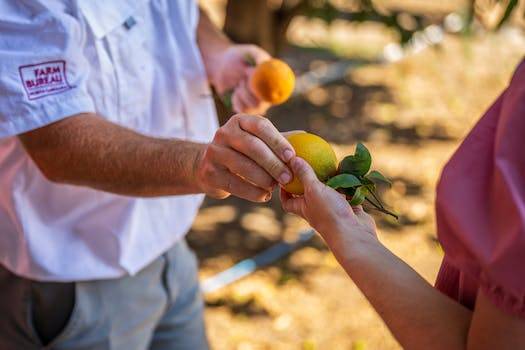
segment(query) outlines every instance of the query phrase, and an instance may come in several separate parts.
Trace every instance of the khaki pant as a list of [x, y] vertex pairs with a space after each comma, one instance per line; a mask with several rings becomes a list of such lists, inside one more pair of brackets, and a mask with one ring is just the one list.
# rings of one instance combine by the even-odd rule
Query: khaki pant
[[197, 263], [194, 255], [187, 246], [185, 241], [181, 241], [171, 249], [135, 275], [117, 279], [67, 283], [36, 282], [16, 276], [0, 266], [0, 350], [63, 349], [80, 350], [105, 349], [133, 350], [146, 349], [176, 349], [193, 350], [208, 349], [203, 320], [203, 305], [197, 278]]

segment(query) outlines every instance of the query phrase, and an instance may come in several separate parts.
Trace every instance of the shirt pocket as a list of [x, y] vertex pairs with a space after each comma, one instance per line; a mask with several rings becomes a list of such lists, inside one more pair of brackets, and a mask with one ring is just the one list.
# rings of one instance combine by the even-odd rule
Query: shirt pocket
[[119, 124], [141, 131], [145, 129], [150, 114], [151, 100], [154, 92], [155, 62], [148, 40], [150, 36], [145, 33], [148, 29], [143, 24], [143, 20], [138, 16], [133, 16], [134, 25], [130, 28], [121, 26], [109, 33], [104, 39], [112, 61], [117, 87], [118, 120]]
[[90, 38], [91, 44], [87, 45], [84, 51], [91, 67], [90, 74], [87, 84], [87, 89], [89, 94], [94, 102], [97, 113], [107, 119], [115, 123], [119, 123], [118, 90], [117, 80], [112, 61], [103, 41], [92, 37]]
[[[138, 11], [127, 18], [122, 17], [122, 21], [108, 30], [101, 33], [91, 26], [91, 33], [98, 32], [98, 36], [92, 34], [94, 44], [92, 48], [91, 58], [93, 79], [91, 92], [95, 99], [98, 111], [102, 113], [105, 118], [120, 125], [142, 132], [147, 122], [147, 116], [151, 113], [150, 109], [154, 83], [154, 59], [150, 49], [148, 30], [140, 13]], [[88, 27], [95, 22], [87, 20]]]

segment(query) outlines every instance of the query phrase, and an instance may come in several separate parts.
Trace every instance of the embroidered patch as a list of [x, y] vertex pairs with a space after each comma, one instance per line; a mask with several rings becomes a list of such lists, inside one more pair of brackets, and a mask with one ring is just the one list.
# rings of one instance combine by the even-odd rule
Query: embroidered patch
[[19, 68], [20, 76], [26, 92], [29, 99], [32, 100], [63, 92], [71, 89], [66, 77], [66, 62], [62, 60], [55, 61], [50, 61], [36, 64], [21, 66]]

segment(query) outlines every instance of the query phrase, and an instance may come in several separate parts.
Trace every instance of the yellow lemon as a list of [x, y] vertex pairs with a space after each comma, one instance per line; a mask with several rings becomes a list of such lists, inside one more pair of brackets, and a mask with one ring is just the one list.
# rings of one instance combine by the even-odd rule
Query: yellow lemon
[[[336, 174], [337, 170], [337, 159], [334, 151], [328, 142], [316, 135], [308, 133], [297, 133], [287, 136], [287, 139], [295, 150], [297, 156], [304, 159], [314, 170], [319, 180], [325, 181]], [[295, 176], [294, 179], [284, 187], [284, 190], [290, 193], [299, 195], [304, 193], [303, 183]]]
[[277, 59], [270, 59], [257, 65], [250, 79], [250, 87], [253, 93], [260, 99], [275, 105], [285, 102], [289, 98], [293, 91], [295, 83], [295, 76], [291, 68], [284, 61]]

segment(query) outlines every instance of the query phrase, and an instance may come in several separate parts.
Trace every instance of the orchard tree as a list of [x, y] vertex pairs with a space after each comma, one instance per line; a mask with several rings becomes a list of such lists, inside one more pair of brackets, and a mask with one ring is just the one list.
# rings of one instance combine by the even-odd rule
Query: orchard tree
[[[366, 0], [346, 0], [344, 8], [336, 6], [336, 2], [329, 0], [227, 0], [224, 30], [234, 41], [245, 43], [256, 43], [273, 54], [278, 54], [286, 43], [286, 32], [294, 16], [303, 16], [321, 19], [328, 23], [334, 20], [339, 19], [355, 22], [363, 22], [368, 21], [380, 23], [396, 31], [401, 43], [409, 42], [414, 33], [430, 23], [442, 20], [446, 14], [440, 14], [440, 19], [429, 13], [415, 13], [399, 7], [394, 8], [382, 6], [380, 1]], [[468, 33], [473, 26], [480, 24], [484, 27], [498, 29], [509, 20], [519, 7], [519, 0], [467, 0], [466, 4], [464, 33]]]

